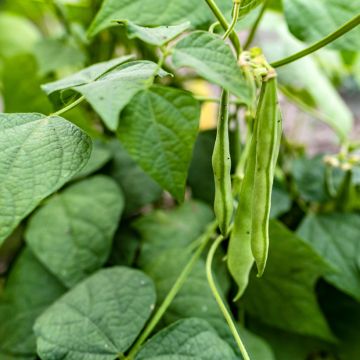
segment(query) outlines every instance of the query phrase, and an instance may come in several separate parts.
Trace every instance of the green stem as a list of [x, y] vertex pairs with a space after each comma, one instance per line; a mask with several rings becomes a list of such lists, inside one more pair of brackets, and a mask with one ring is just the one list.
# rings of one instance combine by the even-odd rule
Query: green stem
[[217, 227], [217, 222], [215, 221], [208, 225], [208, 227], [206, 231], [197, 241], [201, 238], [202, 240], [200, 245], [189, 261], [184, 268], [174, 284], [158, 309], [132, 348], [126, 358], [127, 360], [131, 360], [135, 357], [141, 346], [148, 337], [152, 332], [182, 287], [201, 255], [215, 231]]
[[227, 322], [230, 329], [238, 346], [242, 356], [244, 360], [251, 360], [242, 341], [232, 317], [219, 292], [217, 288], [213, 277], [212, 270], [212, 262], [216, 251], [218, 247], [225, 238], [220, 234], [212, 245], [209, 251], [206, 262], [206, 272], [209, 285], [213, 294], [224, 317]]
[[85, 100], [85, 96], [82, 96], [76, 100], [65, 107], [57, 111], [49, 115], [52, 116], [58, 116], [69, 111], [78, 105], [83, 101]]
[[223, 37], [224, 40], [228, 38], [228, 37], [233, 31], [235, 27], [239, 17], [239, 13], [240, 5], [241, 0], [234, 0], [233, 15], [232, 20]]
[[257, 17], [251, 29], [245, 44], [244, 47], [244, 49], [248, 49], [251, 44], [253, 40], [260, 23], [264, 15], [268, 4], [268, 0], [265, 0], [261, 8], [260, 12]]
[[[229, 24], [224, 16], [221, 11], [216, 4], [214, 0], [205, 0], [207, 4], [219, 22], [222, 27], [225, 31], [229, 28]], [[230, 40], [234, 47], [237, 55], [238, 57], [241, 52], [241, 47], [240, 42], [235, 32], [233, 31], [229, 36]]]
[[270, 64], [273, 68], [277, 68], [293, 62], [310, 54], [322, 48], [330, 43], [334, 41], [360, 24], [360, 14], [359, 14], [343, 25], [335, 31], [307, 48], [301, 51], [283, 59], [274, 62]]

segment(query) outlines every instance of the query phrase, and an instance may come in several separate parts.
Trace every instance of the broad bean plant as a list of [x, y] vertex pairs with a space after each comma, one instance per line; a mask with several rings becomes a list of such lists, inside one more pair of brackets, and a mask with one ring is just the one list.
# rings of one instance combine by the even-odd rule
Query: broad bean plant
[[[0, 89], [3, 111], [0, 116], [0, 360], [157, 360], [164, 359], [225, 360], [293, 360], [326, 359], [355, 360], [360, 358], [360, 169], [359, 142], [355, 135], [354, 115], [337, 89], [345, 89], [360, 97], [360, 4], [358, 0], [309, 1], [305, 0], [36, 0], [7, 0], [0, 2]], [[331, 147], [310, 156], [317, 144], [310, 141], [304, 146], [287, 129], [292, 120], [294, 130], [305, 121], [325, 133]], [[296, 117], [287, 109], [296, 108]]]

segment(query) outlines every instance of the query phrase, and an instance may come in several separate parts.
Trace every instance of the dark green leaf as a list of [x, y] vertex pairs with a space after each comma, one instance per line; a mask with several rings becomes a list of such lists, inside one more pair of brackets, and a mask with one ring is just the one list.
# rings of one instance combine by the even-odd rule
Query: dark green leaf
[[119, 141], [115, 140], [110, 143], [114, 158], [111, 167], [110, 174], [117, 182], [123, 190], [125, 198], [125, 213], [128, 214], [140, 209], [143, 206], [151, 203], [157, 200], [161, 197], [162, 191], [161, 187], [138, 166], [123, 147]]
[[181, 249], [189, 245], [201, 235], [207, 226], [213, 219], [213, 212], [207, 205], [194, 201], [186, 202], [182, 205], [172, 210], [167, 212], [160, 210], [155, 211], [136, 220], [132, 226], [140, 233], [143, 242], [139, 261], [143, 266], [150, 261], [164, 250], [176, 248]]
[[34, 256], [29, 249], [25, 249], [19, 256], [15, 263], [7, 280], [4, 291], [0, 295], [0, 358], [5, 360], [1, 353], [5, 353], [8, 358], [20, 358], [17, 360], [22, 360], [28, 357], [34, 358], [36, 353], [35, 338], [32, 329], [34, 323], [37, 317], [55, 300], [66, 290], [38, 261]]
[[124, 146], [133, 158], [142, 168], [179, 201], [183, 200], [185, 189], [185, 182], [193, 148], [199, 125], [200, 109], [199, 103], [188, 93], [174, 88], [155, 86], [148, 90], [144, 90], [137, 94], [123, 111], [118, 130], [118, 136]]
[[330, 214], [309, 214], [302, 223], [297, 233], [312, 246], [336, 271], [325, 276], [326, 280], [338, 288], [360, 301], [360, 280], [359, 276], [360, 264], [360, 257], [359, 253], [360, 245], [359, 239], [360, 229], [360, 216], [357, 214], [349, 214], [334, 213]]
[[136, 338], [150, 315], [155, 303], [155, 291], [152, 281], [140, 271], [123, 267], [114, 267], [99, 271], [78, 285], [62, 297], [45, 312], [37, 321], [34, 328], [37, 338], [37, 349], [42, 360], [58, 359], [95, 360], [113, 360], [126, 351]]
[[310, 246], [297, 237], [278, 222], [272, 221], [270, 229], [270, 250], [268, 264], [263, 277], [258, 279], [253, 271], [244, 298], [246, 311], [268, 324], [289, 331], [304, 335], [312, 335], [323, 339], [332, 341], [334, 338], [317, 303], [314, 286], [319, 277], [329, 272], [331, 268], [313, 251]]
[[91, 140], [81, 130], [64, 119], [57, 116], [49, 116], [33, 113], [21, 114], [0, 114], [0, 205], [1, 210], [0, 225], [0, 243], [10, 234], [23, 218], [27, 216], [43, 199], [58, 189], [74, 176], [87, 163], [91, 149]]
[[200, 75], [206, 79], [224, 88], [233, 94], [237, 96], [247, 104], [250, 100], [250, 94], [243, 75], [229, 46], [217, 35], [202, 31], [195, 31], [190, 34], [178, 42], [175, 47], [173, 53], [173, 62], [176, 67], [189, 67], [193, 69]]
[[110, 178], [98, 175], [75, 184], [48, 200], [46, 204], [35, 213], [30, 220], [26, 233], [26, 240], [36, 256], [40, 259], [43, 264], [67, 286], [71, 287], [98, 269], [104, 264], [110, 253], [113, 238], [124, 204], [122, 193], [115, 182]]
[[164, 359], [181, 360], [185, 359], [202, 360], [233, 360], [238, 359], [228, 344], [219, 338], [213, 328], [204, 320], [193, 318], [177, 322], [158, 333], [145, 344], [134, 360], [157, 360]]

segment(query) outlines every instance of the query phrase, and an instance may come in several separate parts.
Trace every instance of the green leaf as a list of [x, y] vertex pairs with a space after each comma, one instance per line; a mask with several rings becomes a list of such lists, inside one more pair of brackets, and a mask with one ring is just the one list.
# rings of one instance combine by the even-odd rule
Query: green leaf
[[99, 271], [78, 285], [62, 297], [45, 312], [37, 321], [34, 328], [37, 339], [37, 350], [42, 360], [58, 359], [95, 360], [113, 360], [128, 349], [136, 338], [152, 312], [155, 301], [155, 291], [152, 281], [140, 271], [123, 267], [114, 267]]
[[81, 50], [79, 47], [63, 39], [47, 38], [35, 44], [34, 49], [34, 54], [37, 60], [40, 74], [45, 75], [56, 70], [61, 70], [65, 68], [72, 67], [82, 67], [86, 60], [85, 54]]
[[135, 360], [156, 360], [165, 359], [180, 360], [184, 359], [203, 360], [216, 360], [220, 359], [225, 360], [229, 359], [233, 360], [238, 359], [228, 344], [221, 339], [210, 325], [204, 320], [193, 318], [177, 322], [158, 333], [145, 344], [135, 358]]
[[121, 142], [136, 162], [163, 187], [171, 193], [178, 201], [182, 201], [184, 195], [186, 178], [193, 148], [199, 125], [200, 109], [199, 103], [188, 93], [184, 91], [167, 87], [154, 86], [137, 94], [123, 111], [117, 134]]
[[101, 169], [104, 165], [108, 163], [112, 157], [112, 152], [108, 145], [103, 142], [99, 141], [94, 141], [91, 154], [88, 162], [83, 169], [76, 174], [73, 179], [83, 178]]
[[189, 20], [193, 26], [203, 24], [212, 18], [212, 14], [203, 1], [194, 1], [172, 0], [164, 4], [163, 0], [105, 0], [102, 4], [102, 6], [92, 23], [88, 31], [88, 36], [93, 36], [105, 29], [116, 24], [115, 20], [122, 19], [132, 21], [139, 25], [146, 26], [172, 25], [181, 23]]
[[18, 257], [12, 268], [4, 289], [0, 296], [0, 359], [7, 359], [2, 356], [4, 352], [10, 360], [12, 357], [22, 359], [28, 357], [35, 357], [36, 351], [35, 337], [32, 330], [33, 325], [37, 317], [55, 300], [62, 295], [65, 289], [39, 262], [27, 247]]
[[[25, 236], [28, 244], [34, 253], [44, 265], [68, 287], [71, 287], [97, 270], [104, 264], [110, 253], [113, 238], [124, 204], [122, 193], [116, 183], [109, 177], [99, 175], [74, 184], [61, 193], [53, 197], [31, 217]], [[51, 224], [50, 228], [47, 224]]]
[[[86, 99], [100, 115], [109, 129], [115, 131], [118, 125], [119, 115], [122, 110], [137, 92], [148, 87], [148, 81], [154, 75], [158, 75], [163, 76], [167, 74], [163, 71], [158, 69], [157, 64], [147, 61], [135, 61], [127, 63], [108, 71], [95, 79], [87, 82], [83, 80], [81, 84], [74, 84], [76, 80], [74, 80], [71, 89], [83, 95]], [[49, 87], [54, 88], [55, 84], [50, 84], [45, 88], [46, 92]], [[69, 84], [71, 80], [62, 79]], [[59, 84], [55, 87], [59, 90]]]
[[134, 58], [132, 55], [127, 55], [122, 57], [110, 60], [105, 62], [101, 62], [90, 66], [80, 71], [59, 80], [42, 85], [42, 89], [44, 90], [46, 94], [50, 96], [51, 100], [58, 105], [63, 105], [64, 91], [79, 86], [88, 84], [94, 82], [100, 78], [108, 72], [115, 69], [124, 63]]
[[17, 114], [0, 114], [0, 205], [1, 212], [0, 223], [0, 243], [12, 232], [22, 219], [32, 212], [41, 201], [62, 186], [76, 174], [86, 163], [90, 155], [91, 147], [91, 139], [78, 128], [61, 117], [55, 116], [47, 116], [35, 113], [29, 114], [21, 113]]
[[199, 75], [212, 82], [224, 88], [233, 94], [237, 96], [247, 104], [250, 100], [250, 93], [245, 81], [244, 77], [229, 46], [217, 35], [202, 31], [195, 31], [188, 35], [178, 42], [174, 48], [172, 60], [174, 65], [178, 68], [183, 67], [189, 67], [195, 70]]
[[360, 284], [359, 273], [360, 265], [359, 244], [360, 216], [357, 214], [349, 214], [334, 213], [330, 214], [309, 214], [301, 224], [298, 230], [298, 234], [306, 241], [326, 260], [333, 266], [336, 272], [325, 275], [326, 280], [341, 290], [360, 301]]
[[51, 104], [47, 97], [41, 90], [41, 80], [37, 75], [38, 71], [34, 57], [30, 55], [23, 54], [9, 58], [4, 61], [4, 72], [2, 77], [3, 83], [2, 93], [5, 111], [10, 113], [13, 112], [34, 112], [49, 113], [53, 110]]
[[125, 213], [129, 214], [139, 209], [143, 206], [151, 203], [157, 200], [161, 197], [162, 191], [161, 187], [138, 166], [118, 140], [113, 140], [110, 145], [114, 158], [110, 170], [110, 175], [113, 177], [123, 190], [125, 198]]
[[[348, 135], [352, 128], [353, 124], [353, 117], [351, 112], [334, 87], [314, 60], [311, 55], [296, 62], [280, 68], [277, 71], [281, 90], [286, 90], [285, 95], [290, 97], [289, 99], [295, 102], [295, 104], [301, 103], [305, 105], [301, 107], [306, 111], [310, 108], [310, 113], [333, 128], [339, 137], [343, 139]], [[259, 43], [263, 48], [265, 53], [269, 60], [277, 60], [288, 56], [303, 49], [306, 46], [293, 37], [289, 32], [281, 16], [273, 13], [267, 13], [262, 23], [262, 29], [267, 32], [272, 34], [278, 41], [270, 42], [265, 39], [259, 39]]]
[[244, 298], [245, 308], [251, 315], [260, 319], [265, 323], [282, 329], [304, 335], [312, 335], [332, 342], [334, 338], [317, 303], [314, 286], [319, 277], [329, 272], [329, 266], [314, 252], [312, 248], [278, 222], [272, 221], [270, 228], [270, 250], [268, 264], [264, 276], [259, 280], [253, 271]]
[[140, 233], [143, 242], [139, 259], [139, 263], [143, 266], [156, 257], [156, 255], [165, 250], [174, 248], [181, 249], [189, 245], [199, 237], [204, 232], [206, 227], [213, 219], [213, 213], [210, 207], [200, 202], [194, 201], [189, 201], [169, 211], [157, 210], [138, 219], [132, 223], [132, 227]]
[[20, 54], [31, 52], [35, 43], [40, 39], [41, 35], [34, 24], [26, 18], [11, 13], [3, 12], [0, 15], [0, 57], [9, 57]]
[[[346, 22], [352, 19], [355, 15], [359, 13], [360, 4], [360, 0], [351, 0], [347, 1], [339, 0], [319, 0], [314, 3], [307, 0], [285, 0], [284, 3], [286, 19], [290, 30], [296, 37], [303, 41], [312, 43], [317, 41], [326, 36], [340, 27]], [[360, 47], [360, 28], [357, 27], [330, 45], [329, 46], [334, 49], [341, 50], [358, 51]]]
[[239, 12], [239, 17], [242, 17], [246, 15], [253, 10], [262, 3], [265, 1], [263, 0], [242, 0]]
[[190, 27], [190, 22], [186, 22], [178, 25], [170, 26], [161, 26], [152, 28], [139, 26], [132, 22], [127, 20], [119, 20], [118, 23], [126, 26], [129, 39], [137, 38], [149, 44], [154, 45], [160, 47], [166, 44], [178, 36]]

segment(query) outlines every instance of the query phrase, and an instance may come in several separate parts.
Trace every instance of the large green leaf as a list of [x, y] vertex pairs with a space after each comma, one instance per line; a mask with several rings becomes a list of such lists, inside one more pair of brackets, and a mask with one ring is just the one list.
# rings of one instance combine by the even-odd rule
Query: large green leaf
[[336, 272], [325, 275], [326, 280], [338, 288], [360, 301], [360, 280], [359, 276], [360, 262], [360, 254], [359, 256], [360, 242], [359, 238], [360, 230], [360, 216], [357, 214], [349, 214], [334, 213], [330, 214], [309, 214], [301, 224], [297, 233], [306, 241], [325, 259], [335, 268]]
[[108, 72], [115, 69], [124, 63], [132, 59], [134, 57], [131, 55], [121, 57], [92, 65], [80, 71], [66, 77], [62, 79], [42, 85], [42, 89], [47, 93], [54, 102], [62, 104], [61, 100], [64, 96], [64, 90], [71, 89], [75, 87], [88, 84], [94, 82], [100, 78]]
[[206, 79], [224, 88], [245, 102], [250, 102], [250, 94], [243, 75], [229, 46], [224, 42], [220, 36], [203, 31], [195, 31], [188, 35], [178, 42], [174, 48], [172, 61], [177, 68], [182, 67], [189, 67], [194, 69], [200, 75]]
[[244, 298], [245, 308], [250, 314], [268, 324], [286, 330], [304, 335], [311, 335], [328, 340], [333, 340], [333, 336], [323, 316], [317, 303], [314, 286], [319, 277], [330, 271], [326, 262], [313, 251], [311, 247], [300, 239], [278, 222], [272, 221], [270, 228], [270, 250], [268, 264], [264, 275], [261, 279], [257, 279], [253, 271]]
[[112, 246], [112, 241], [124, 204], [123, 196], [117, 184], [109, 177], [99, 175], [74, 184], [61, 193], [53, 197], [31, 217], [25, 236], [28, 244], [43, 264], [67, 286], [71, 287], [101, 267], [108, 257]]
[[[211, 221], [213, 215], [209, 207], [197, 202], [189, 202], [169, 212], [156, 211], [136, 221], [133, 225], [141, 236], [142, 244], [139, 259], [139, 263], [144, 271], [155, 281], [158, 297], [158, 303], [162, 302], [188, 261], [191, 256], [194, 242], [204, 230], [205, 226]], [[163, 324], [170, 324], [180, 319], [192, 317], [203, 318], [211, 324], [221, 337], [232, 345], [235, 350], [236, 345], [226, 323], [210, 290], [206, 277], [204, 260], [200, 259], [195, 265], [191, 273], [163, 317]], [[250, 353], [254, 359], [273, 360], [272, 353], [266, 343], [241, 327], [238, 328]], [[219, 281], [219, 286], [225, 293], [228, 289], [229, 280], [226, 266], [222, 260], [223, 254], [219, 253], [213, 264], [216, 271], [216, 277]]]
[[161, 187], [149, 176], [140, 168], [123, 147], [119, 141], [115, 140], [110, 143], [110, 145], [114, 158], [111, 165], [110, 172], [111, 175], [121, 187], [124, 193], [125, 201], [125, 213], [128, 214], [133, 212], [139, 209], [143, 206], [153, 202], [157, 200], [161, 197], [162, 191]]
[[179, 321], [161, 331], [148, 341], [142, 348], [134, 360], [159, 360], [163, 359], [180, 360], [188, 359], [189, 360], [233, 360], [238, 359], [229, 345], [220, 338], [218, 336], [212, 327], [204, 320], [193, 318]]
[[124, 110], [122, 114], [118, 130], [118, 136], [124, 146], [133, 158], [142, 168], [179, 201], [183, 199], [185, 188], [185, 182], [194, 144], [199, 126], [200, 108], [199, 103], [188, 93], [174, 88], [155, 86], [150, 89], [142, 91], [136, 95]]
[[58, 359], [95, 360], [113, 360], [126, 351], [136, 338], [150, 315], [155, 303], [155, 293], [152, 281], [140, 271], [123, 267], [114, 267], [99, 271], [78, 285], [62, 297], [45, 312], [37, 321], [34, 328], [37, 338], [37, 350], [42, 360]]
[[[360, 5], [360, 0], [319, 0], [315, 2], [310, 2], [307, 0], [285, 0], [284, 3], [286, 19], [290, 30], [296, 37], [305, 42], [314, 42], [326, 36], [341, 26], [359, 13]], [[330, 45], [332, 48], [340, 50], [358, 51], [360, 47], [360, 29], [359, 26]]]
[[90, 155], [91, 147], [91, 139], [78, 128], [61, 117], [55, 116], [48, 116], [34, 113], [26, 114], [20, 113], [18, 114], [0, 114], [0, 207], [1, 211], [0, 224], [0, 243], [10, 234], [23, 218], [27, 216], [43, 199], [58, 189], [85, 165]]
[[160, 47], [164, 45], [170, 41], [178, 36], [190, 27], [190, 22], [186, 22], [178, 25], [170, 26], [161, 26], [152, 28], [139, 26], [132, 22], [127, 20], [120, 20], [119, 23], [125, 25], [127, 29], [127, 33], [129, 38], [138, 38], [147, 43], [153, 45]]
[[[290, 100], [295, 100], [295, 104], [299, 102], [304, 103], [306, 108], [310, 108], [316, 115], [319, 119], [325, 122], [335, 130], [340, 138], [344, 138], [348, 135], [352, 128], [353, 122], [353, 117], [349, 109], [338, 93], [311, 56], [309, 56], [291, 64], [277, 69], [280, 85], [286, 90], [286, 95], [291, 96]], [[269, 60], [277, 60], [290, 55], [304, 48], [305, 45], [293, 37], [289, 32], [281, 16], [276, 14], [267, 14], [264, 19], [263, 26], [264, 31], [272, 34], [277, 41], [268, 41], [264, 38], [260, 38], [259, 42], [263, 49]]]
[[102, 30], [116, 24], [113, 20], [127, 20], [132, 21], [139, 25], [146, 26], [153, 26], [178, 24], [185, 21], [190, 21], [193, 26], [205, 23], [212, 18], [211, 12], [207, 7], [204, 1], [192, 1], [174, 0], [165, 2], [162, 0], [105, 0], [101, 8], [90, 27], [88, 33], [92, 37]]
[[32, 330], [33, 325], [37, 317], [55, 300], [62, 295], [65, 289], [38, 261], [34, 256], [29, 249], [24, 249], [14, 264], [3, 291], [0, 296], [0, 358], [3, 359], [1, 352], [7, 354], [11, 359], [11, 356], [20, 360], [27, 357], [35, 357], [36, 351], [35, 337]]
[[240, 4], [241, 4], [239, 12], [239, 16], [241, 17], [244, 16], [250, 12], [262, 3], [265, 0], [242, 0]]
[[[119, 115], [122, 110], [137, 92], [148, 87], [148, 82], [155, 74], [165, 75], [166, 73], [158, 69], [156, 64], [149, 61], [134, 61], [119, 66], [110, 70], [98, 77], [87, 82], [83, 80], [80, 85], [80, 81], [74, 86], [76, 79], [70, 89], [83, 95], [86, 99], [100, 115], [110, 130], [116, 130], [118, 125]], [[53, 88], [55, 85], [48, 84], [44, 89], [48, 92], [49, 87]], [[64, 79], [63, 81], [69, 84], [72, 81]]]

